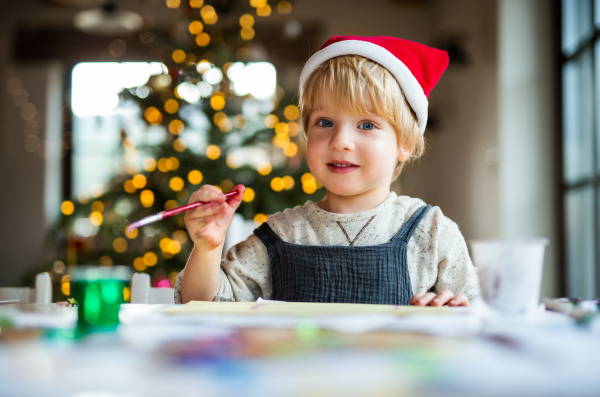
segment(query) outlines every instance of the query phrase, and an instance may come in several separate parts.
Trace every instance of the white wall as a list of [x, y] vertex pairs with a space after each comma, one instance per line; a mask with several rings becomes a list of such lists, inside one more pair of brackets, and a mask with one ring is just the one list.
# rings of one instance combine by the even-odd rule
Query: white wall
[[554, 94], [558, 84], [555, 74], [557, 59], [552, 47], [552, 40], [556, 27], [551, 25], [552, 3], [545, 0], [500, 0], [499, 5], [499, 46], [498, 50], [499, 68], [498, 82], [499, 88], [499, 139], [501, 157], [500, 166], [500, 224], [501, 236], [507, 238], [547, 237], [550, 243], [546, 251], [542, 296], [555, 296], [557, 281], [558, 243], [556, 230], [558, 213], [555, 196], [558, 179], [561, 174], [557, 159], [553, 158], [555, 151], [555, 138], [558, 128], [556, 114], [558, 108]]

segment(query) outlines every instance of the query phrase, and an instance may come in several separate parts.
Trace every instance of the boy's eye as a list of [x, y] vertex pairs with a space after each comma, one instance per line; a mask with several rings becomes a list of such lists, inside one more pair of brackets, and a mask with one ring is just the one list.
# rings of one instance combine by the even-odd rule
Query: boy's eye
[[333, 126], [333, 122], [331, 120], [323, 119], [322, 119], [317, 122], [317, 123], [319, 126], [326, 127], [331, 127]]
[[371, 130], [375, 128], [375, 126], [372, 122], [368, 122], [368, 121], [360, 124], [359, 127], [361, 129], [367, 130]]

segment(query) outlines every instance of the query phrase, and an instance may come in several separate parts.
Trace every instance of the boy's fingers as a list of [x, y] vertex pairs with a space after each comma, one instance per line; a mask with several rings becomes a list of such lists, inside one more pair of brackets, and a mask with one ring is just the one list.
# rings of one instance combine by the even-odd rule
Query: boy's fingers
[[450, 306], [470, 306], [470, 301], [466, 295], [461, 293], [461, 294], [456, 295], [453, 299], [450, 300], [449, 305]]
[[440, 306], [445, 305], [448, 301], [454, 297], [454, 294], [449, 290], [447, 289], [442, 291], [432, 300], [431, 305], [434, 306]]
[[425, 306], [429, 305], [436, 296], [436, 294], [431, 292], [425, 294], [416, 301], [415, 305], [418, 306]]
[[412, 300], [408, 303], [411, 305], [416, 305], [418, 300], [424, 295], [426, 294], [422, 293], [417, 293], [410, 299]]

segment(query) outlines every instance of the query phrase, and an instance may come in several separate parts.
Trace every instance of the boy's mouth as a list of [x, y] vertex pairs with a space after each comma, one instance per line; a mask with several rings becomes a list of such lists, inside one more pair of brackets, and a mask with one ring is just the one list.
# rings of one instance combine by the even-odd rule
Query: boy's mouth
[[357, 169], [359, 166], [346, 161], [334, 161], [327, 163], [327, 166], [330, 171], [337, 173], [348, 173], [353, 171]]

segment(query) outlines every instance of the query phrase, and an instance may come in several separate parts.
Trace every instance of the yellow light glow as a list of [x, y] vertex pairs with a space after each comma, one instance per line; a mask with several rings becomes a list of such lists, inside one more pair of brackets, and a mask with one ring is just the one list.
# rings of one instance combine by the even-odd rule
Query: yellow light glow
[[95, 211], [91, 213], [89, 218], [91, 223], [95, 226], [98, 226], [102, 224], [103, 220], [103, 216], [101, 212]]
[[179, 152], [183, 152], [186, 148], [185, 142], [180, 138], [176, 139], [175, 139], [173, 143], [173, 149]]
[[124, 287], [123, 293], [124, 299], [127, 302], [129, 302], [130, 298], [130, 288], [128, 287]]
[[288, 135], [280, 134], [276, 134], [273, 138], [273, 143], [276, 147], [283, 148], [287, 146], [290, 142], [290, 138]]
[[242, 39], [247, 41], [252, 40], [255, 36], [255, 30], [251, 27], [245, 27], [240, 30], [240, 36]]
[[257, 8], [256, 11], [258, 16], [263, 17], [268, 17], [271, 13], [272, 12], [271, 7], [267, 4], [265, 5]]
[[181, 250], [181, 244], [179, 241], [175, 240], [170, 240], [170, 243], [168, 248], [168, 252], [174, 255], [178, 254]]
[[108, 256], [104, 255], [99, 258], [98, 263], [100, 266], [109, 267], [113, 266], [113, 259]]
[[203, 174], [198, 170], [193, 170], [188, 173], [188, 180], [191, 184], [196, 185], [200, 184], [202, 182], [203, 178]]
[[309, 194], [313, 194], [317, 189], [317, 185], [316, 180], [312, 179], [313, 180], [308, 180], [302, 183], [302, 188], [305, 193]]
[[103, 212], [104, 208], [104, 204], [100, 201], [94, 201], [91, 206], [92, 211], [94, 211]]
[[213, 6], [209, 5], [204, 5], [200, 10], [200, 15], [206, 24], [212, 24], [216, 23], [218, 18], [215, 10]]
[[206, 150], [206, 155], [209, 159], [214, 160], [218, 159], [219, 158], [221, 154], [221, 150], [218, 146], [214, 145], [209, 145]]
[[166, 6], [169, 8], [178, 8], [180, 5], [180, 0], [166, 0]]
[[187, 232], [184, 230], [178, 230], [173, 233], [173, 239], [177, 241], [181, 244], [185, 244], [189, 238]]
[[220, 186], [222, 191], [226, 192], [230, 192], [233, 188], [234, 185], [232, 181], [228, 179], [224, 179], [226, 180], [221, 181]]
[[145, 187], [147, 182], [147, 177], [142, 174], [136, 174], [132, 179], [133, 186], [137, 189], [141, 189]]
[[[186, 56], [186, 58], [185, 62], [188, 64], [192, 64], [196, 62], [197, 60], [197, 59], [196, 55], [192, 53], [188, 53]], [[175, 90], [175, 94], [180, 100], [181, 98], [177, 92], [177, 87]]]
[[297, 106], [293, 105], [289, 105], [285, 107], [284, 112], [284, 116], [287, 120], [292, 121], [294, 121], [298, 119], [299, 115], [299, 109]]
[[167, 160], [169, 160], [170, 170], [176, 170], [178, 169], [180, 165], [180, 161], [175, 157], [171, 157]]
[[175, 119], [170, 122], [168, 126], [169, 132], [170, 132], [174, 135], [179, 135], [183, 130], [185, 126], [183, 122], [181, 120]]
[[293, 177], [289, 176], [284, 176], [283, 179], [284, 184], [284, 188], [285, 190], [289, 190], [293, 188], [295, 184]]
[[145, 110], [144, 115], [145, 119], [149, 122], [148, 123], [156, 125], [161, 123], [163, 118], [162, 114], [156, 107], [150, 106]]
[[122, 253], [126, 251], [128, 246], [127, 241], [123, 238], [121, 237], [114, 239], [112, 245], [114, 250], [118, 253]]
[[227, 115], [223, 112], [219, 112], [221, 111], [217, 112], [216, 112], [213, 117], [213, 121], [215, 125], [219, 125], [222, 120], [227, 119]]
[[285, 188], [285, 184], [283, 179], [280, 177], [275, 177], [271, 180], [270, 185], [270, 186], [275, 192], [279, 192], [281, 191]]
[[143, 260], [146, 265], [146, 266], [150, 267], [156, 265], [158, 261], [158, 259], [157, 255], [153, 252], [148, 252], [143, 256]]
[[175, 208], [178, 206], [178, 202], [175, 200], [169, 200], [165, 202], [164, 207], [167, 210]]
[[196, 35], [195, 41], [198, 46], [203, 47], [207, 46], [210, 42], [210, 36], [205, 32], [199, 33], [201, 34]]
[[153, 172], [156, 168], [156, 160], [153, 158], [149, 157], [143, 160], [143, 168], [148, 172]]
[[180, 191], [182, 190], [184, 186], [184, 182], [182, 178], [178, 177], [172, 177], [169, 183], [170, 188], [174, 191]]
[[212, 108], [215, 110], [221, 110], [224, 108], [226, 103], [224, 95], [220, 92], [215, 92], [211, 97], [210, 103]]
[[203, 6], [204, 2], [204, 0], [190, 0], [189, 2], [190, 8], [200, 8]]
[[301, 182], [304, 183], [310, 180], [315, 180], [315, 178], [311, 173], [307, 172], [308, 173], [304, 173], [301, 177]]
[[63, 282], [61, 285], [61, 291], [65, 296], [69, 296], [70, 294], [70, 282]]
[[165, 237], [161, 239], [159, 243], [159, 246], [162, 251], [167, 252], [169, 249], [171, 239], [167, 237]]
[[173, 99], [170, 99], [166, 101], [164, 105], [164, 108], [167, 113], [172, 114], [176, 113], [179, 109], [179, 104], [177, 100]]
[[271, 114], [265, 117], [265, 124], [267, 127], [268, 128], [274, 128], [279, 121], [278, 117], [275, 115]]
[[151, 190], [145, 189], [147, 190], [143, 190], [140, 194], [140, 201], [142, 206], [147, 208], [152, 206], [154, 202], [154, 194]]
[[255, 8], [261, 7], [266, 5], [267, 4], [267, 0], [250, 0], [250, 5]]
[[124, 189], [126, 192], [131, 194], [136, 192], [137, 190], [133, 184], [132, 180], [129, 179], [124, 182]]
[[73, 214], [74, 210], [74, 205], [72, 201], [68, 200], [61, 202], [61, 211], [63, 214], [68, 216], [69, 215]]
[[260, 175], [267, 175], [271, 173], [272, 169], [272, 165], [268, 162], [262, 162], [258, 165], [257, 170]]
[[224, 118], [226, 119], [222, 119], [218, 126], [221, 131], [221, 132], [225, 133], [229, 132], [233, 128], [233, 124], [231, 120], [228, 118]]
[[246, 202], [251, 202], [255, 197], [255, 193], [253, 189], [248, 187], [248, 188], [245, 189], [243, 197], [243, 201]]
[[147, 267], [142, 257], [136, 257], [133, 262], [133, 266], [137, 271], [141, 272], [145, 270], [146, 270]]
[[200, 34], [203, 30], [204, 27], [201, 21], [195, 20], [190, 23], [188, 27], [189, 32], [194, 35]]
[[258, 226], [264, 222], [268, 219], [267, 215], [266, 215], [262, 213], [257, 213], [254, 217], [254, 221], [257, 226]]
[[160, 172], [166, 173], [167, 172], [171, 170], [170, 160], [166, 158], [160, 158], [158, 161], [157, 166]]
[[294, 157], [298, 152], [298, 147], [295, 143], [291, 142], [290, 141], [283, 149], [284, 155], [287, 157]]
[[299, 124], [295, 122], [290, 122], [288, 123], [289, 129], [289, 135], [292, 137], [294, 137], [298, 135], [300, 130]]
[[248, 14], [243, 14], [239, 19], [240, 26], [244, 28], [252, 27], [254, 24], [254, 18], [252, 15]]
[[134, 230], [129, 231], [129, 227], [126, 227], [125, 230], [125, 234], [127, 238], [132, 239], [136, 238], [138, 236], [139, 232], [137, 228], [133, 229]]
[[180, 49], [176, 49], [178, 50], [173, 51], [172, 55], [172, 59], [177, 63], [181, 63], [185, 61], [186, 57], [186, 52]]
[[283, 122], [280, 122], [275, 125], [275, 133], [278, 134], [286, 134], [286, 136], [289, 132], [289, 127], [287, 123]]
[[280, 14], [290, 14], [292, 10], [292, 4], [288, 1], [280, 1], [277, 5], [277, 12]]

